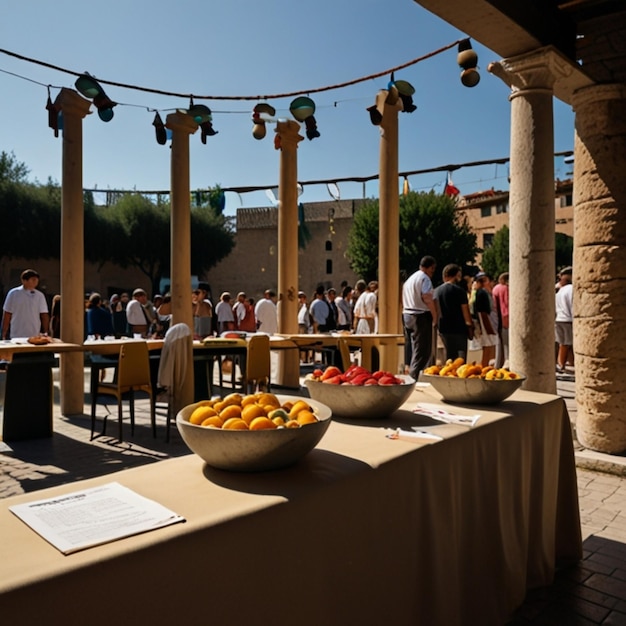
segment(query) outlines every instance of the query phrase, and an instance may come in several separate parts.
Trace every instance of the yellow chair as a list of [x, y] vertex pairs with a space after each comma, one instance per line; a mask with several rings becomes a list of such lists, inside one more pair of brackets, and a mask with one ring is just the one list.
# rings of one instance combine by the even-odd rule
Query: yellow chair
[[270, 388], [270, 374], [271, 370], [270, 351], [270, 340], [268, 335], [262, 334], [256, 334], [251, 336], [248, 342], [245, 373], [243, 384], [244, 391], [248, 391], [251, 385], [253, 386], [253, 391], [260, 390], [263, 386], [268, 392]]
[[[150, 397], [151, 423], [154, 437], [156, 437], [156, 427], [155, 404], [151, 380], [148, 347], [146, 341], [130, 341], [123, 344], [120, 348], [117, 377], [115, 382], [99, 382], [92, 396], [91, 411], [91, 439], [94, 439], [95, 421], [96, 417], [95, 413], [98, 396], [105, 395], [115, 396], [118, 403], [119, 441], [123, 441], [122, 416], [122, 397], [127, 394], [129, 399], [131, 426], [131, 434], [134, 434], [134, 392], [139, 391], [146, 393]], [[105, 434], [107, 417], [105, 415], [102, 434]]]

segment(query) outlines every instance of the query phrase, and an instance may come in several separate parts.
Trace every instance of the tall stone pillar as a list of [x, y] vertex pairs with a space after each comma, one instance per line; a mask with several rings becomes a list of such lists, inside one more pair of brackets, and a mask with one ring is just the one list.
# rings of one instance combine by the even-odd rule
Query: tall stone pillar
[[584, 446], [604, 453], [620, 453], [626, 451], [626, 380], [623, 375], [626, 367], [626, 209], [626, 186], [624, 180], [623, 164], [626, 160], [626, 86], [614, 84], [585, 87], [574, 93], [573, 102], [575, 112], [574, 209], [574, 338], [577, 408], [576, 437]]
[[293, 120], [277, 121], [276, 129], [277, 142], [280, 152], [279, 198], [278, 209], [278, 329], [280, 333], [291, 334], [298, 334], [298, 278], [299, 274], [298, 263], [298, 204], [297, 181], [297, 144], [304, 139], [299, 133], [300, 125]]
[[[61, 257], [60, 261], [61, 277], [60, 283], [62, 299], [61, 338], [68, 343], [82, 344], [84, 339], [85, 310], [84, 295], [84, 217], [83, 194], [83, 137], [82, 120], [89, 112], [91, 102], [83, 98], [73, 90], [62, 88], [55, 101], [55, 106], [63, 113], [62, 172]], [[63, 353], [60, 358], [60, 401], [62, 415], [75, 415], [84, 413], [84, 391], [82, 383], [84, 376], [84, 357], [82, 353]]]
[[[399, 305], [400, 301], [399, 240], [398, 137], [398, 115], [402, 108], [402, 103], [396, 90], [381, 90], [376, 96], [376, 107], [381, 113], [379, 157], [379, 256], [378, 275], [379, 279], [378, 300], [378, 333], [396, 334], [400, 332], [400, 316]], [[385, 345], [379, 347], [380, 369], [397, 373], [400, 358], [397, 345]]]
[[[177, 112], [167, 115], [166, 127], [172, 130], [171, 164], [171, 284], [172, 324], [186, 323], [193, 332], [193, 317], [191, 293], [191, 256], [190, 177], [189, 136], [197, 131], [198, 125], [190, 116], [184, 113]], [[192, 403], [194, 397], [193, 352], [191, 342], [189, 342], [187, 355], [188, 361], [187, 373], [184, 385], [178, 397], [174, 398], [174, 410], [178, 411], [181, 407]]]
[[563, 63], [551, 48], [546, 48], [491, 64], [488, 69], [511, 87], [511, 121], [509, 219], [510, 237], [509, 248], [510, 296], [510, 369], [526, 375], [525, 389], [549, 393], [556, 393], [554, 346], [555, 305], [555, 242], [553, 104], [553, 85]]

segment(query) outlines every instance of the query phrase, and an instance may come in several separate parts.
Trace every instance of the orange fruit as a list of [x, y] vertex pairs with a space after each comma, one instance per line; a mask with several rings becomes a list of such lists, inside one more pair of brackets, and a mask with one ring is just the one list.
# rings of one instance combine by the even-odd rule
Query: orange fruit
[[298, 415], [300, 411], [305, 410], [309, 410], [310, 412], [310, 407], [306, 401], [302, 400], [299, 400], [294, 403], [292, 407], [289, 411], [289, 416], [294, 418]]
[[241, 418], [242, 410], [241, 406], [237, 405], [228, 405], [222, 409], [219, 413], [220, 418], [224, 421], [234, 417]]
[[284, 418], [280, 416], [276, 416], [276, 417], [271, 418], [272, 422], [278, 427], [279, 426], [284, 426], [286, 423]]
[[253, 419], [249, 426], [249, 430], [258, 430], [273, 429], [278, 428], [276, 424], [266, 416], [261, 416]]
[[280, 407], [280, 403], [278, 399], [274, 394], [270, 393], [262, 393], [258, 399], [258, 403], [263, 406], [270, 404], [275, 408]]
[[219, 416], [215, 415], [206, 418], [201, 424], [204, 427], [209, 427], [222, 428], [223, 424], [223, 420]]
[[237, 417], [233, 417], [225, 421], [221, 429], [228, 430], [230, 429], [235, 430], [247, 430], [248, 426], [242, 419]]
[[215, 399], [207, 399], [209, 400], [204, 400], [199, 402], [198, 404], [201, 406], [213, 406], [217, 400]]
[[213, 405], [214, 410], [219, 414], [227, 405], [221, 400], [219, 398]]
[[193, 424], [200, 425], [206, 418], [217, 415], [216, 411], [212, 407], [208, 406], [199, 406], [192, 412], [189, 418], [189, 422]]
[[296, 418], [297, 422], [302, 425], [307, 424], [314, 423], [318, 421], [314, 414], [309, 410], [305, 409], [298, 412]]
[[256, 418], [267, 415], [266, 414], [263, 407], [257, 404], [248, 404], [242, 407], [241, 415], [242, 419], [249, 425]]
[[255, 394], [251, 394], [243, 397], [241, 401], [241, 406], [243, 407], [249, 404], [253, 404], [257, 403], [257, 398]]
[[300, 425], [298, 421], [294, 419], [291, 419], [285, 423], [285, 427], [288, 428], [298, 428], [301, 426]]
[[225, 406], [236, 405], [241, 405], [243, 397], [240, 393], [231, 393], [224, 397], [223, 400]]

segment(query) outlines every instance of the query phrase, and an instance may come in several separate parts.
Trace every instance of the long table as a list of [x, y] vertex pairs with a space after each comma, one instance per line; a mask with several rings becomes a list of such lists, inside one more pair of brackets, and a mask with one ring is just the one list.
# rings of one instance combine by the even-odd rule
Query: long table
[[52, 368], [55, 364], [55, 353], [82, 350], [81, 346], [56, 339], [47, 344], [39, 345], [28, 343], [26, 339], [0, 340], [0, 358], [8, 360], [4, 398], [0, 400], [3, 406], [2, 433], [4, 441], [17, 441], [27, 439], [52, 437], [53, 429], [53, 391]]
[[[404, 624], [501, 626], [523, 600], [527, 588], [551, 584], [557, 565], [574, 562], [581, 557], [581, 538], [573, 447], [568, 415], [562, 398], [520, 390], [498, 407], [459, 407], [447, 410], [482, 415], [475, 427], [441, 424], [411, 411], [418, 402], [439, 402], [436, 392], [417, 388], [407, 403], [388, 420], [355, 422], [334, 420], [318, 447], [295, 466], [279, 471], [254, 474], [229, 473], [208, 468], [195, 454], [0, 501], [0, 535], [4, 539], [0, 564], [0, 606], [6, 623], [62, 622], [71, 614], [92, 626], [109, 624], [112, 614], [123, 615], [125, 623], [188, 623], [300, 625]], [[64, 556], [9, 512], [9, 506], [103, 484], [115, 480], [185, 516], [187, 522]], [[382, 427], [426, 427], [445, 438], [430, 445], [386, 438]], [[111, 593], [111, 602], [101, 603], [102, 593]]]

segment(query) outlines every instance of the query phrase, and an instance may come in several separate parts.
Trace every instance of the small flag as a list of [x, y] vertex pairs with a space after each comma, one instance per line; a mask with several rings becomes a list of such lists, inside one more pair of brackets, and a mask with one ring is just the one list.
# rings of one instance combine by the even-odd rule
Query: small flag
[[454, 197], [460, 195], [460, 190], [454, 185], [452, 181], [451, 173], [449, 170], [447, 173], [447, 179], [444, 190], [444, 194], [450, 197]]

